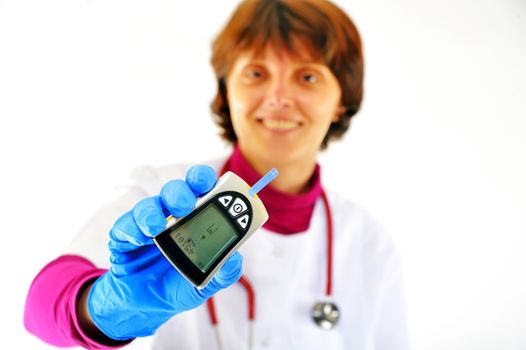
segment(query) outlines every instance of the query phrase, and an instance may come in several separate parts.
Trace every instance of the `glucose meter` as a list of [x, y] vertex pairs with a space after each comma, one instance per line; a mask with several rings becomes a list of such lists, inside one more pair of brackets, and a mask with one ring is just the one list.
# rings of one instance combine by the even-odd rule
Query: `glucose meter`
[[235, 251], [259, 228], [268, 220], [268, 214], [262, 202], [256, 194], [278, 175], [277, 169], [272, 169], [252, 187], [237, 175], [231, 172], [227, 172], [219, 178], [214, 188], [205, 195], [197, 200], [194, 210], [186, 216], [179, 219], [171, 217], [167, 218], [167, 224], [163, 232], [154, 237], [153, 241], [162, 253], [179, 272], [190, 282], [199, 289], [204, 288], [215, 274]]

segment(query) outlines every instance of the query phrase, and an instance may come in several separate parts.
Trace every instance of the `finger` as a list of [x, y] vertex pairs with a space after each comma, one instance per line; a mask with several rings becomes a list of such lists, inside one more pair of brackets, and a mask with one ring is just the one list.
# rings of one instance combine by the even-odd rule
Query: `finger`
[[157, 247], [152, 245], [148, 245], [135, 250], [124, 253], [112, 253], [110, 260], [111, 264], [110, 269], [114, 275], [119, 276], [131, 275], [149, 268], [160, 261], [166, 259], [162, 255]]
[[213, 168], [207, 165], [197, 165], [190, 168], [187, 172], [186, 177], [186, 181], [189, 186], [196, 196], [199, 196], [210, 191], [214, 186], [217, 180], [217, 176]]
[[134, 250], [142, 246], [153, 243], [149, 237], [145, 236], [135, 221], [131, 210], [120, 217], [116, 222], [110, 231], [110, 238], [109, 247], [111, 252], [124, 252]]
[[227, 261], [223, 266], [216, 274], [209, 283], [203, 290], [206, 295], [210, 296], [214, 294], [220, 290], [226, 288], [235, 283], [239, 280], [242, 274], [242, 264], [243, 260], [242, 256], [239, 252], [235, 252]]
[[137, 203], [133, 209], [133, 217], [137, 225], [145, 236], [153, 237], [163, 231], [166, 226], [166, 220], [159, 196], [152, 196], [154, 197], [149, 197]]
[[225, 288], [238, 281], [242, 274], [242, 264], [243, 260], [242, 256], [239, 252], [235, 252], [227, 261], [221, 269], [217, 273], [213, 279], [222, 287], [220, 288]]
[[168, 210], [170, 214], [177, 218], [182, 217], [190, 213], [195, 206], [196, 202], [196, 197], [186, 182], [178, 179], [170, 181], [163, 186], [160, 197], [163, 205]]

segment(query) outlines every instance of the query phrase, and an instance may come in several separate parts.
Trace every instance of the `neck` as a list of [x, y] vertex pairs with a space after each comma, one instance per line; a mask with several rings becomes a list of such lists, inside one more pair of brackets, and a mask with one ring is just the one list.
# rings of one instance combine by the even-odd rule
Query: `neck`
[[275, 160], [252, 159], [250, 154], [247, 154], [240, 149], [243, 155], [255, 170], [261, 175], [266, 174], [270, 169], [275, 168], [279, 171], [279, 176], [273, 180], [272, 187], [286, 193], [293, 194], [300, 194], [305, 192], [309, 187], [309, 182], [315, 169], [316, 165], [315, 159], [309, 160], [282, 162]]

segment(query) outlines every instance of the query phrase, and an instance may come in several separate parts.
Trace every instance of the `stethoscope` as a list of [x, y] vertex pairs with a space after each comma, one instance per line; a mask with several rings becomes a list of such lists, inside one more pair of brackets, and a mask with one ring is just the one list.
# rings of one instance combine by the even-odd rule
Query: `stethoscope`
[[[327, 282], [325, 292], [325, 299], [320, 301], [315, 302], [311, 310], [311, 317], [316, 324], [323, 329], [328, 330], [332, 329], [338, 323], [340, 316], [340, 312], [337, 306], [332, 299], [332, 272], [333, 238], [332, 215], [329, 202], [323, 189], [321, 194], [326, 212], [327, 224], [327, 265], [326, 263]], [[255, 293], [248, 279], [243, 275], [238, 282], [246, 289], [248, 300], [248, 319], [249, 325], [248, 344], [248, 348], [252, 350], [253, 340], [253, 327], [255, 316]], [[218, 326], [218, 320], [213, 297], [207, 299], [207, 307], [211, 323], [215, 333], [219, 350], [223, 349]], [[225, 172], [228, 162], [223, 168], [221, 173]]]

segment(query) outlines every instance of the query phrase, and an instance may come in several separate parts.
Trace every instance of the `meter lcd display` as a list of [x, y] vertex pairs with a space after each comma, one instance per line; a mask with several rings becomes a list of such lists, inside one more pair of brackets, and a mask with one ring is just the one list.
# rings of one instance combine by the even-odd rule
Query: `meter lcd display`
[[229, 246], [238, 237], [235, 229], [222, 211], [213, 204], [210, 204], [191, 220], [185, 223], [169, 234], [171, 238], [196, 267], [204, 273], [212, 264]]

